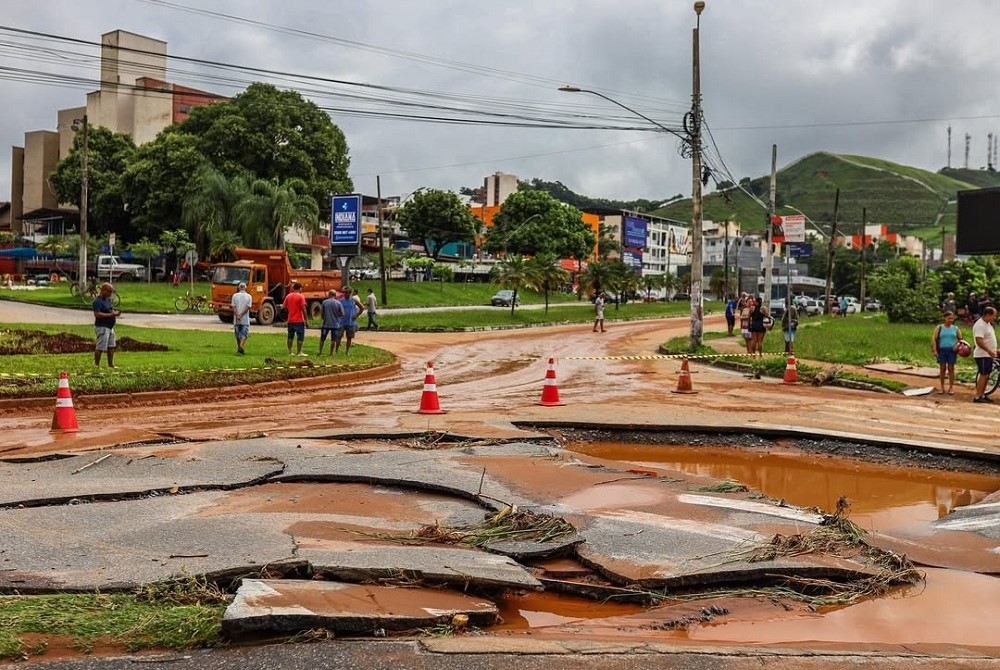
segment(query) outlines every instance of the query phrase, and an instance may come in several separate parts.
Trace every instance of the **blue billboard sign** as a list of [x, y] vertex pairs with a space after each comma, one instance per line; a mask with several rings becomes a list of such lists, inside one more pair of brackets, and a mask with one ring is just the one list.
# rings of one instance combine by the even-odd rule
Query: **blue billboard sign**
[[812, 243], [807, 243], [789, 242], [788, 245], [789, 256], [793, 258], [810, 257], [812, 256]]
[[641, 249], [645, 248], [646, 244], [647, 228], [647, 222], [643, 219], [627, 216], [624, 217], [623, 246]]
[[631, 248], [623, 248], [621, 254], [621, 259], [623, 263], [631, 268], [637, 274], [641, 274], [643, 263], [643, 253], [641, 249]]
[[348, 245], [360, 244], [361, 232], [361, 195], [333, 196], [332, 207], [331, 243], [335, 245], [341, 244]]

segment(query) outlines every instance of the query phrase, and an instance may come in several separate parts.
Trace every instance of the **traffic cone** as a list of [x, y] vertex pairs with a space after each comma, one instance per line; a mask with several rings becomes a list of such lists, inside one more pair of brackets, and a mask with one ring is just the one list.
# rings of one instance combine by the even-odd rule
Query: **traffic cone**
[[561, 406], [566, 404], [560, 401], [558, 389], [556, 381], [555, 362], [555, 358], [549, 358], [545, 381], [540, 401], [536, 404], [544, 406]]
[[693, 394], [697, 392], [693, 391], [688, 359], [683, 357], [677, 388], [672, 392], [676, 393], [687, 394]]
[[68, 376], [66, 372], [61, 372], [59, 382], [57, 393], [55, 411], [53, 418], [51, 431], [72, 432], [78, 432], [79, 429], [68, 380]]
[[798, 383], [797, 368], [795, 357], [792, 355], [788, 355], [787, 361], [783, 379], [783, 383], [790, 384]]
[[425, 414], [442, 414], [445, 412], [440, 408], [433, 365], [433, 361], [428, 361], [425, 376], [422, 396], [418, 413]]

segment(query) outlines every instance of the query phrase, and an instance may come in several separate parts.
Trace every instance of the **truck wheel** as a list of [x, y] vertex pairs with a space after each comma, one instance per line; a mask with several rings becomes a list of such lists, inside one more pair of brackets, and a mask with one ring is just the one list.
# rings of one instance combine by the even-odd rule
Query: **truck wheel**
[[319, 321], [322, 320], [323, 314], [323, 310], [321, 301], [310, 301], [308, 305], [308, 310], [309, 318], [315, 321]]
[[234, 319], [234, 314], [219, 313], [218, 316], [219, 320], [225, 323], [233, 323]]
[[118, 281], [125, 282], [130, 282], [135, 281], [135, 275], [131, 273], [124, 273], [118, 276]]
[[274, 322], [275, 314], [275, 309], [273, 303], [263, 303], [260, 308], [257, 315], [257, 322], [259, 325], [266, 326], [270, 325]]

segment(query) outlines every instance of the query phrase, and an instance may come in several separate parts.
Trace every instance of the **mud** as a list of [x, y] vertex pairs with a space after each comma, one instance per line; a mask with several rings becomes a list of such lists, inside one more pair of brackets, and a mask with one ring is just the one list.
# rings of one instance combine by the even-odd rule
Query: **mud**
[[[69, 333], [46, 333], [42, 331], [28, 331], [6, 332], [0, 331], [0, 355], [30, 355], [87, 353], [94, 351], [95, 340]], [[117, 339], [117, 351], [134, 352], [167, 351], [168, 347], [157, 343], [145, 342], [126, 336]]]

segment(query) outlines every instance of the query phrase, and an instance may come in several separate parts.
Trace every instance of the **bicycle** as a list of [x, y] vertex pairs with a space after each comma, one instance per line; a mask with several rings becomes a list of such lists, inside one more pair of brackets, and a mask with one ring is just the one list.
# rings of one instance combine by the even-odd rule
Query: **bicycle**
[[993, 363], [992, 368], [987, 380], [986, 388], [984, 392], [984, 396], [990, 396], [1000, 388], [1000, 359], [993, 359]]
[[193, 296], [190, 292], [186, 292], [183, 296], [178, 296], [175, 300], [174, 305], [178, 312], [193, 311], [191, 312], [206, 313], [212, 310], [209, 301], [205, 295]]
[[[96, 298], [100, 295], [100, 286], [103, 284], [92, 278], [88, 278], [87, 285], [81, 292], [81, 285], [77, 282], [71, 282], [69, 288], [71, 295], [80, 298], [84, 305], [91, 305]], [[113, 307], [118, 308], [121, 302], [120, 296], [115, 289], [110, 296]]]

